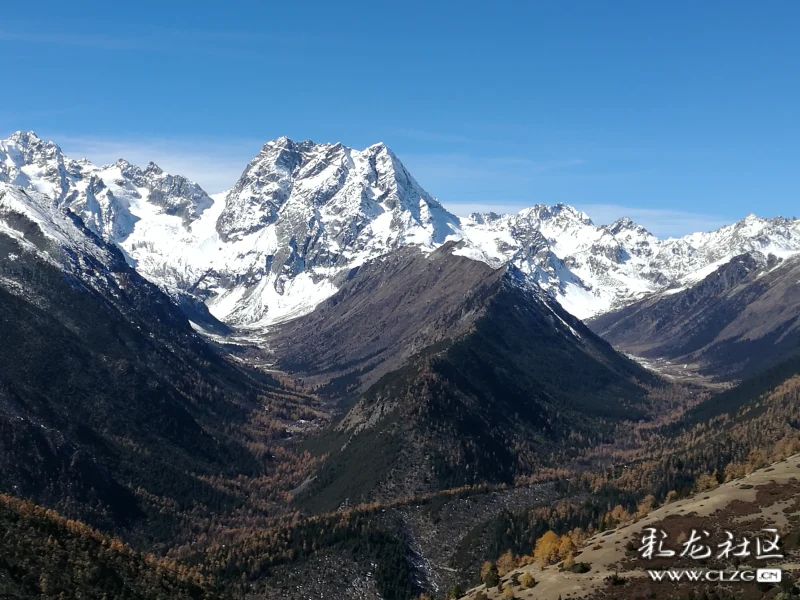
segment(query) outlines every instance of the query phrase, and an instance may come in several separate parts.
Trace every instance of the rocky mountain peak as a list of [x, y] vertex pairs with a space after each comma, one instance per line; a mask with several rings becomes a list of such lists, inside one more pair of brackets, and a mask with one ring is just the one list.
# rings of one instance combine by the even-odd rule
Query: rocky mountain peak
[[494, 212], [490, 212], [482, 213], [474, 212], [469, 214], [468, 219], [478, 224], [483, 225], [500, 219], [501, 215]]
[[147, 175], [159, 176], [164, 174], [164, 171], [154, 162], [150, 161], [144, 170], [144, 173]]
[[519, 219], [524, 219], [530, 221], [550, 221], [566, 223], [571, 222], [587, 225], [592, 225], [591, 220], [587, 214], [569, 205], [560, 202], [554, 205], [538, 204], [530, 208], [524, 209], [518, 213]]
[[43, 142], [34, 131], [24, 131], [18, 130], [11, 134], [8, 139], [22, 146], [32, 146]]
[[61, 202], [68, 193], [70, 177], [78, 167], [77, 163], [68, 160], [55, 142], [41, 140], [33, 131], [17, 131], [5, 140], [0, 141], [0, 182], [10, 183], [33, 189]]
[[10, 156], [13, 161], [19, 165], [26, 163], [40, 162], [49, 158], [54, 158], [58, 156], [64, 157], [62, 151], [55, 143], [42, 140], [32, 131], [16, 131], [5, 140], [0, 141], [0, 147], [4, 153]]
[[642, 226], [638, 224], [628, 217], [621, 217], [606, 227], [607, 229], [613, 236], [624, 231], [635, 231], [649, 234], [650, 232]]
[[299, 142], [283, 137], [266, 143], [258, 155], [252, 160], [226, 198], [226, 205], [218, 221], [218, 231], [223, 240], [239, 239], [276, 222], [281, 211], [312, 216], [316, 210], [351, 221], [350, 228], [357, 228], [367, 220], [394, 209], [410, 212], [414, 221], [420, 222], [422, 212], [433, 210], [444, 212], [439, 203], [420, 187], [396, 156], [385, 144], [375, 144], [360, 152], [340, 144], [317, 144], [309, 140]]
[[[432, 248], [459, 231], [459, 220], [447, 211], [417, 183], [395, 154], [383, 144], [375, 144], [363, 150], [356, 150], [340, 144], [318, 144], [311, 141], [296, 142], [284, 137], [266, 143], [228, 194], [215, 227], [222, 243], [250, 245], [260, 239], [266, 243], [248, 272], [248, 286], [263, 299], [274, 295], [273, 306], [287, 301], [301, 280], [310, 279], [303, 292], [307, 297], [309, 289], [323, 285], [329, 291], [332, 277], [348, 268], [406, 245], [416, 245]], [[236, 320], [258, 320], [264, 317], [266, 308], [260, 299], [255, 307], [242, 305], [227, 314]]]

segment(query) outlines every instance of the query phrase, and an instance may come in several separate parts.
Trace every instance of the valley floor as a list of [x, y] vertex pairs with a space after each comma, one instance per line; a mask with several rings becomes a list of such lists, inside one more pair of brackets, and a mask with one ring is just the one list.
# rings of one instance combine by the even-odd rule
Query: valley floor
[[676, 383], [700, 386], [713, 390], [720, 391], [734, 386], [736, 382], [728, 381], [722, 381], [710, 375], [702, 373], [699, 365], [695, 363], [675, 363], [663, 358], [657, 358], [651, 359], [623, 352], [627, 356], [645, 368]]

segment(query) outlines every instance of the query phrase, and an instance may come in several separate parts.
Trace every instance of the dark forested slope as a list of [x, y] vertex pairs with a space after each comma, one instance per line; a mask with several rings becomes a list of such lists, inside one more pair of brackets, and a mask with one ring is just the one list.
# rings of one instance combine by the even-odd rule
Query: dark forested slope
[[[368, 387], [335, 430], [316, 443], [316, 450], [330, 452], [330, 457], [318, 480], [308, 489], [308, 506], [333, 509], [340, 503], [357, 501], [373, 494], [394, 497], [485, 481], [511, 482], [516, 475], [529, 473], [556, 449], [568, 445], [576, 449], [605, 440], [617, 421], [645, 419], [649, 414], [646, 385], [658, 383], [656, 377], [619, 354], [539, 290], [530, 288], [520, 273], [511, 267], [495, 270], [479, 264], [484, 274], [458, 293], [463, 302], [450, 307], [430, 308], [423, 281], [438, 286], [440, 279], [420, 277], [419, 272], [446, 273], [468, 259], [450, 255], [447, 249], [430, 258], [420, 254], [402, 269], [378, 275], [381, 289], [399, 290], [406, 298], [381, 315], [389, 323], [417, 308], [432, 322], [451, 323], [435, 342], [421, 349]], [[369, 329], [374, 300], [353, 296], [333, 297], [328, 305], [347, 307], [349, 338], [358, 340], [359, 322]], [[353, 279], [364, 290], [373, 290], [367, 271]], [[326, 353], [329, 344], [322, 335], [311, 344], [317, 353]]]
[[272, 378], [237, 367], [220, 356], [195, 334], [182, 312], [157, 288], [143, 279], [126, 263], [121, 253], [92, 235], [76, 219], [53, 209], [45, 199], [8, 186], [0, 189], [0, 491], [28, 498], [109, 529], [132, 526], [150, 513], [145, 529], [153, 535], [168, 536], [173, 525], [162, 514], [176, 514], [198, 505], [214, 511], [230, 509], [235, 499], [208, 484], [209, 476], [259, 475], [268, 465], [245, 446], [247, 438], [242, 429], [252, 411], [261, 405], [260, 397], [280, 388]]

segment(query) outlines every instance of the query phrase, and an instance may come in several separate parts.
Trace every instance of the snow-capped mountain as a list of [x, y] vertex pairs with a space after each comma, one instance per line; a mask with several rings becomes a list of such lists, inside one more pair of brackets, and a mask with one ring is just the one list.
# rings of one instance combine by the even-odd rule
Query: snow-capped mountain
[[538, 205], [514, 215], [476, 214], [458, 219], [420, 186], [388, 147], [380, 143], [359, 151], [337, 144], [297, 142], [285, 137], [266, 143], [229, 192], [210, 197], [198, 185], [180, 176], [167, 174], [151, 162], [144, 170], [121, 160], [99, 168], [88, 161], [67, 159], [56, 144], [40, 140], [32, 133], [18, 132], [0, 143], [0, 180], [45, 194], [59, 206], [80, 216], [89, 229], [119, 246], [140, 273], [175, 296], [190, 293], [204, 300], [215, 317], [235, 326], [263, 326], [308, 313], [323, 300], [333, 295], [353, 268], [403, 246], [415, 245], [427, 253], [449, 240], [464, 240], [460, 253], [497, 267], [510, 262], [551, 294], [572, 314], [585, 318], [618, 308], [656, 291], [680, 288], [704, 277], [735, 256], [752, 251], [783, 257], [800, 251], [800, 220], [751, 216], [717, 231], [661, 240], [628, 218], [597, 227], [586, 214], [566, 205]]
[[216, 225], [219, 253], [213, 263], [213, 270], [203, 281], [204, 289], [211, 293], [209, 305], [213, 313], [223, 320], [239, 324], [280, 320], [309, 311], [336, 291], [339, 279], [351, 269], [401, 246], [414, 245], [433, 250], [450, 236], [459, 235], [459, 221], [421, 188], [393, 153], [384, 144], [376, 144], [362, 151], [353, 150], [340, 144], [316, 144], [310, 141], [296, 142], [284, 137], [267, 143], [247, 167], [238, 182], [227, 195]]
[[498, 264], [510, 261], [552, 293], [569, 312], [582, 319], [624, 306], [648, 294], [669, 288], [677, 289], [700, 280], [736, 256], [749, 252], [773, 254], [781, 258], [800, 252], [800, 220], [777, 217], [771, 220], [749, 215], [743, 220], [710, 233], [697, 233], [682, 237], [661, 240], [626, 217], [609, 225], [595, 226], [586, 214], [559, 203], [552, 207], [538, 205], [514, 215], [476, 214], [461, 220], [464, 234], [474, 246], [473, 257]]
[[33, 190], [27, 190], [0, 181], [0, 235], [10, 239], [12, 245], [6, 247], [4, 258], [12, 264], [18, 261], [21, 251], [75, 275], [85, 276], [84, 281], [91, 283], [101, 274], [111, 270], [113, 264], [121, 260], [112, 248], [88, 232], [78, 217], [61, 209], [52, 198]]
[[8, 139], [0, 142], [0, 181], [32, 189], [46, 195], [80, 216], [90, 229], [108, 241], [121, 243], [132, 233], [137, 220], [159, 214], [179, 217], [188, 225], [214, 202], [198, 185], [180, 176], [168, 175], [152, 162], [143, 170], [123, 160], [99, 168], [86, 160], [68, 159], [55, 143], [41, 140], [33, 132], [17, 132]]
[[568, 311], [582, 318], [658, 289], [667, 282], [659, 274], [650, 272], [648, 265], [660, 240], [628, 219], [618, 221], [609, 226], [595, 226], [586, 214], [566, 205], [558, 204], [553, 207], [538, 205], [514, 215], [474, 214], [462, 221], [465, 234], [483, 256], [500, 263], [511, 262], [555, 296]]
[[431, 250], [453, 235], [459, 236], [459, 221], [419, 186], [393, 153], [380, 143], [359, 152], [338, 144], [318, 144], [282, 138], [266, 143], [230, 192], [211, 198], [197, 185], [179, 176], [168, 175], [152, 163], [143, 170], [122, 160], [101, 167], [67, 158], [55, 143], [42, 141], [32, 133], [18, 132], [0, 144], [0, 180], [33, 189], [52, 197], [58, 204], [79, 215], [90, 229], [118, 245], [140, 273], [172, 294], [187, 290], [206, 300], [213, 313], [229, 323], [244, 325], [279, 321], [308, 311], [337, 290], [338, 280], [352, 268], [399, 247], [412, 244]]

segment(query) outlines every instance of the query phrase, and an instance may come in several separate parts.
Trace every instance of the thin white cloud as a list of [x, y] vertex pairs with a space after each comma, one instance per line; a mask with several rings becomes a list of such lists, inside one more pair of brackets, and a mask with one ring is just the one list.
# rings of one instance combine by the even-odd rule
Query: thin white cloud
[[151, 139], [110, 140], [98, 138], [55, 135], [50, 137], [58, 142], [65, 154], [73, 158], [87, 158], [97, 165], [108, 164], [122, 157], [134, 164], [142, 166], [152, 161], [168, 172], [185, 176], [201, 185], [209, 193], [215, 193], [229, 189], [234, 185], [249, 162], [258, 152], [263, 142], [259, 140], [241, 140], [185, 139], [181, 140]]
[[484, 180], [501, 179], [505, 181], [526, 181], [537, 175], [574, 168], [585, 163], [583, 159], [573, 158], [538, 160], [525, 157], [512, 156], [482, 157], [459, 153], [433, 153], [431, 154], [403, 154], [400, 158], [418, 180], [433, 183], [432, 187], [446, 181]]
[[[610, 224], [620, 218], [627, 217], [641, 225], [660, 238], [678, 237], [692, 233], [711, 231], [729, 224], [733, 221], [720, 215], [672, 209], [637, 207], [608, 204], [591, 204], [579, 203], [574, 206], [588, 215], [596, 225]], [[537, 203], [501, 202], [445, 202], [445, 207], [458, 216], [466, 216], [474, 212], [482, 213], [493, 212], [500, 214], [514, 214]]]
[[265, 43], [278, 44], [302, 44], [308, 41], [308, 37], [301, 34], [277, 34], [266, 32], [196, 30], [161, 27], [156, 26], [121, 32], [111, 35], [93, 32], [86, 32], [43, 30], [29, 23], [21, 23], [12, 27], [10, 23], [5, 23], [5, 28], [0, 29], [0, 41], [20, 43], [104, 49], [109, 50], [150, 50], [155, 49], [197, 53], [198, 47], [208, 44], [213, 44], [213, 50], [217, 52], [228, 47], [246, 47], [250, 49], [257, 48]]
[[657, 237], [677, 237], [697, 232], [711, 231], [731, 223], [731, 219], [715, 214], [663, 208], [634, 207], [611, 204], [581, 204], [576, 207], [587, 213], [595, 224], [607, 224], [626, 216], [646, 228]]

